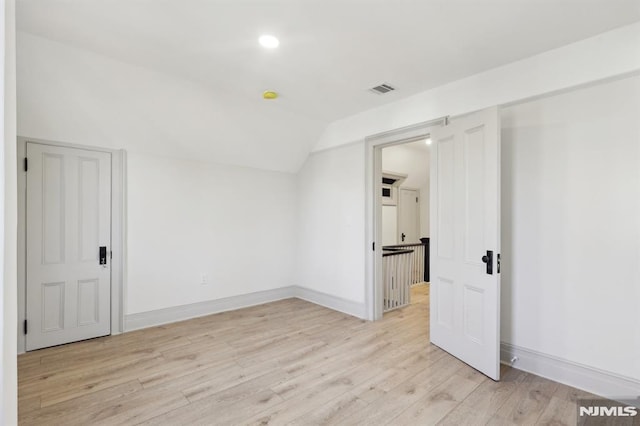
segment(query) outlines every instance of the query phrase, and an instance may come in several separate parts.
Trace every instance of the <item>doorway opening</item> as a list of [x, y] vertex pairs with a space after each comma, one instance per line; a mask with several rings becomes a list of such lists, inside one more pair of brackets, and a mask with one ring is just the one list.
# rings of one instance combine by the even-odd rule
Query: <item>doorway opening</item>
[[430, 138], [381, 147], [382, 186], [379, 199], [381, 214], [382, 278], [383, 314], [407, 306], [413, 302], [412, 294], [419, 294], [428, 297], [429, 267], [429, 184]]
[[[383, 149], [415, 143], [426, 145], [425, 141], [430, 138], [431, 131], [443, 121], [443, 118], [367, 137], [365, 145], [365, 189], [366, 197], [365, 214], [366, 236], [365, 277], [366, 286], [365, 299], [367, 319], [372, 320], [382, 319], [384, 308], [383, 267], [383, 246], [396, 245], [390, 243], [402, 241], [402, 230], [398, 235], [398, 229], [393, 230], [393, 225], [385, 226], [386, 236], [383, 242], [383, 198], [388, 193], [382, 189], [387, 189], [390, 197], [396, 196], [396, 204], [399, 192], [389, 189], [389, 186], [398, 188], [406, 181], [407, 173], [402, 173], [385, 177], [395, 177], [396, 181], [392, 183], [383, 183]], [[397, 216], [397, 210], [385, 208], [384, 216]], [[431, 206], [429, 202], [422, 212], [422, 216], [430, 217]], [[430, 194], [419, 194], [418, 197], [427, 197], [427, 201]], [[393, 163], [387, 162], [389, 168], [395, 167]], [[414, 186], [405, 189], [420, 189]], [[422, 228], [417, 236], [421, 238]], [[385, 221], [392, 222], [389, 218], [385, 217]], [[407, 245], [407, 233], [404, 232]], [[427, 171], [429, 165], [425, 164]]]

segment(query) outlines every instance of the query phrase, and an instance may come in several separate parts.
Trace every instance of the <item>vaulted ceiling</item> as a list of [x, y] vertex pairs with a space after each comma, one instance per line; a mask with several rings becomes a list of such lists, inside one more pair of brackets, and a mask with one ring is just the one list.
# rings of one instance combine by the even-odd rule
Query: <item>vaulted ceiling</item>
[[[573, 42], [640, 20], [640, 1], [634, 0], [255, 0], [18, 0], [17, 21], [19, 30], [84, 49], [124, 62], [152, 69], [195, 82], [236, 107], [255, 112], [262, 102], [275, 102], [277, 112], [270, 118], [285, 127], [297, 114], [323, 126], [332, 121], [492, 68]], [[261, 48], [256, 39], [265, 32], [280, 38], [280, 47], [271, 51]], [[384, 96], [371, 93], [368, 89], [381, 83], [389, 83], [398, 89]], [[301, 141], [306, 135], [286, 134], [288, 144], [307, 144], [310, 148], [314, 141]], [[264, 101], [261, 96], [266, 89], [279, 91], [281, 97], [274, 101]], [[261, 139], [260, 129], [255, 129], [255, 144]], [[230, 120], [225, 126], [236, 127], [243, 124]]]

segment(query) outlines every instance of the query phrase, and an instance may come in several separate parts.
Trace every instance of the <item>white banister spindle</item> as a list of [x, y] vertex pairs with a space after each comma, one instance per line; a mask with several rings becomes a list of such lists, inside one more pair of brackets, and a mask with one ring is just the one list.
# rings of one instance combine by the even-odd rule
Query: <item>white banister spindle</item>
[[414, 258], [413, 251], [406, 253], [393, 253], [383, 257], [383, 285], [384, 295], [383, 310], [385, 312], [405, 306], [410, 303], [410, 287], [413, 280]]

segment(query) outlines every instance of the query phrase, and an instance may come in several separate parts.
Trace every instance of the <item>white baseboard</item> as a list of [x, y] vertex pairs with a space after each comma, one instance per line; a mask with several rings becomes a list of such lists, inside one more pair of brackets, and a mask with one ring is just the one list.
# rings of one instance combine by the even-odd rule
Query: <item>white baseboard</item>
[[125, 316], [125, 331], [131, 331], [189, 319], [266, 303], [289, 298], [295, 297], [293, 286], [280, 288], [208, 301], [145, 312], [132, 314]]
[[[613, 373], [577, 363], [550, 355], [502, 342], [501, 347], [501, 359], [502, 363], [527, 372], [531, 373], [601, 396], [616, 400], [625, 399], [634, 399], [640, 395], [640, 381]], [[511, 360], [517, 356], [517, 360], [513, 364]]]
[[220, 299], [127, 315], [125, 317], [125, 328], [126, 332], [160, 325], [242, 308], [294, 297], [360, 318], [365, 318], [365, 305], [306, 288], [295, 286], [289, 286], [276, 289], [263, 291]]
[[364, 303], [359, 303], [331, 295], [307, 288], [298, 286], [294, 286], [294, 296], [300, 299], [329, 308], [333, 310], [339, 311], [358, 318], [366, 319], [366, 307]]

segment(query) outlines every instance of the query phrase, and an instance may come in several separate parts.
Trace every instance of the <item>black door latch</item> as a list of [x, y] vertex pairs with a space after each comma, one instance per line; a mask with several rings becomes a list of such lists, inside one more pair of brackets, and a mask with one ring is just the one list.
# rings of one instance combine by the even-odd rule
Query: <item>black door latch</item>
[[490, 275], [494, 274], [493, 273], [493, 251], [489, 250], [487, 250], [485, 255], [482, 258], [482, 263], [483, 261], [486, 265], [486, 273]]

